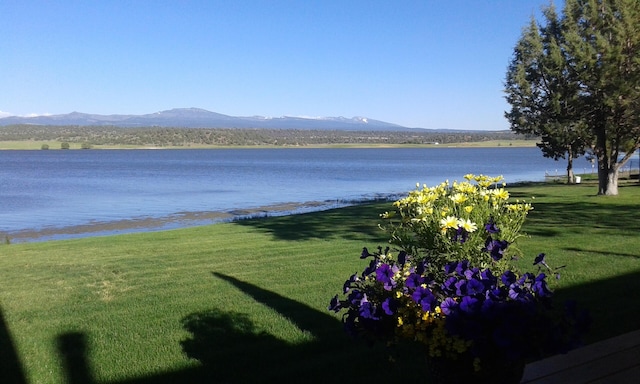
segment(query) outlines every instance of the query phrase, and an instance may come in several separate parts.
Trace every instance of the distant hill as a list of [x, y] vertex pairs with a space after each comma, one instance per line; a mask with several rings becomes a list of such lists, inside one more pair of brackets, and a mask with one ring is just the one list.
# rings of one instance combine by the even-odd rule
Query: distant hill
[[16, 116], [11, 116], [0, 118], [0, 126], [16, 125], [20, 124], [50, 126], [105, 126], [128, 127], [162, 127], [185, 128], [239, 128], [272, 129], [325, 130], [388, 131], [404, 131], [413, 129], [395, 124], [362, 117], [347, 118], [343, 117], [306, 118], [300, 117], [282, 117], [272, 118], [260, 116], [244, 117], [234, 117], [197, 108], [179, 108], [143, 115], [103, 115], [74, 112], [67, 114], [28, 117]]

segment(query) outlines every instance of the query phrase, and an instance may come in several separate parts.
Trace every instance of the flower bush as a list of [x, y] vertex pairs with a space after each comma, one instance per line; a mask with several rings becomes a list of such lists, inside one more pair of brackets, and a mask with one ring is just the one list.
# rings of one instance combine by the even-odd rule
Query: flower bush
[[383, 228], [391, 234], [390, 243], [412, 255], [428, 259], [435, 272], [440, 271], [447, 262], [466, 259], [478, 266], [504, 269], [508, 267], [508, 261], [520, 253], [512, 245], [520, 235], [520, 230], [529, 211], [533, 209], [531, 204], [521, 201], [511, 202], [509, 193], [505, 188], [502, 177], [469, 174], [464, 176], [465, 181], [451, 184], [447, 181], [433, 187], [424, 186], [409, 193], [407, 197], [394, 203], [395, 211], [387, 212], [381, 216], [389, 221]]
[[577, 345], [587, 319], [570, 304], [561, 310], [554, 308], [546, 272], [556, 273], [546, 262], [545, 254], [538, 255], [533, 262], [539, 271], [520, 273], [510, 262], [518, 253], [511, 248], [532, 205], [524, 202], [510, 203], [504, 185], [491, 187], [502, 179], [483, 176], [466, 175], [464, 183], [444, 183], [432, 188], [423, 187], [394, 203], [397, 211], [381, 215], [389, 222], [385, 227], [391, 234], [391, 243], [396, 249], [378, 247], [377, 251], [372, 253], [365, 247], [360, 258], [371, 260], [362, 273], [355, 273], [344, 283], [342, 300], [337, 294], [331, 301], [329, 309], [336, 312], [344, 311], [343, 322], [347, 333], [373, 341], [392, 343], [408, 340], [424, 345], [427, 356], [452, 361], [459, 360], [469, 362], [477, 373], [493, 367], [566, 351]]

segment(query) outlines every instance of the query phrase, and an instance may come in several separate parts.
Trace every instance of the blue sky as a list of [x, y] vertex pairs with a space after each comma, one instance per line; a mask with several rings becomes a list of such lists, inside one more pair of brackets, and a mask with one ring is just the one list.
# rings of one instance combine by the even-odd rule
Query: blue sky
[[4, 0], [0, 2], [0, 115], [62, 114], [74, 111], [102, 114], [145, 114], [173, 108], [196, 107], [233, 116], [362, 116], [415, 128], [492, 130], [510, 128], [503, 115], [508, 106], [502, 90], [507, 66], [522, 29], [534, 15], [539, 20], [541, 7], [548, 5], [550, 0], [460, 0], [384, 1], [380, 0], [218, 1], [63, 1]]

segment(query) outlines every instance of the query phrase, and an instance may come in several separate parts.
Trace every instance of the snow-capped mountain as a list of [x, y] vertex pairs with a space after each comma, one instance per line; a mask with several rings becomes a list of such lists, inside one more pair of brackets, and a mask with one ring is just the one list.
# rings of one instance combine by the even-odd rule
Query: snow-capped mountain
[[103, 115], [74, 112], [67, 114], [28, 117], [18, 116], [0, 116], [0, 126], [17, 124], [50, 125], [108, 126], [131, 127], [167, 127], [190, 128], [253, 128], [327, 130], [406, 130], [410, 128], [394, 124], [358, 116], [353, 118], [337, 117], [294, 117], [290, 116], [276, 117], [253, 116], [249, 117], [240, 117], [230, 116], [197, 108], [179, 108], [143, 115]]

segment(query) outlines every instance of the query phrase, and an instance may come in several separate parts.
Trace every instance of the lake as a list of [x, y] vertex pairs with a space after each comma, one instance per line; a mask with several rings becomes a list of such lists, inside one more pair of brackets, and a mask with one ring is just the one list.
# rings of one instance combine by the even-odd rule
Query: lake
[[[399, 197], [419, 184], [435, 185], [445, 180], [463, 180], [462, 176], [469, 173], [504, 176], [507, 183], [544, 180], [545, 173], [563, 175], [567, 162], [545, 159], [538, 148], [462, 148], [439, 147], [433, 148], [321, 149], [301, 148], [271, 149], [103, 150], [0, 151], [0, 236], [8, 236], [13, 242], [46, 240], [174, 228], [230, 220], [238, 217], [298, 213], [347, 205], [364, 200]], [[574, 166], [577, 173], [591, 171], [591, 164], [581, 157]]]

